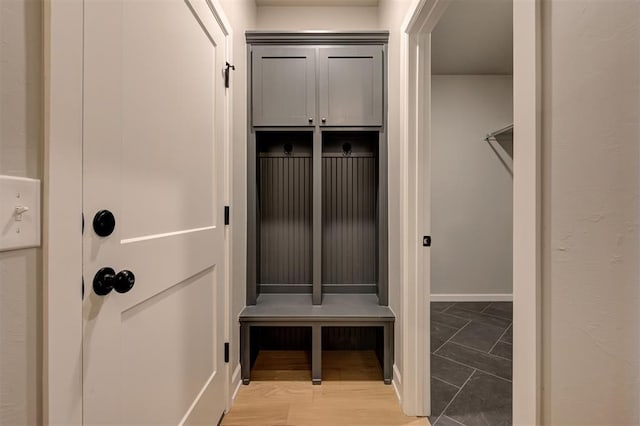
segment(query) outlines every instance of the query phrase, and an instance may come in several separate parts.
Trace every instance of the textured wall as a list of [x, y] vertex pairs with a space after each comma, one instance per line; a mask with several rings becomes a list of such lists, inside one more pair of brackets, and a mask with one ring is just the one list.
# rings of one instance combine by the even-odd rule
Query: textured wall
[[560, 0], [548, 0], [543, 3], [543, 116], [543, 309], [542, 316], [543, 422], [549, 425], [579, 425], [598, 424], [623, 425], [640, 423], [640, 274], [639, 270], [640, 166], [640, 3], [634, 0], [573, 2]]
[[431, 169], [432, 235], [436, 242], [431, 250], [431, 294], [512, 294], [513, 194], [512, 170], [504, 162], [511, 159], [497, 143], [484, 142], [484, 135], [513, 123], [513, 80], [511, 76], [433, 76], [432, 81], [432, 124]]
[[[1, 0], [0, 5], [0, 174], [36, 178], [42, 178], [42, 25], [42, 3], [37, 0]], [[41, 249], [29, 249], [0, 253], [0, 425], [15, 425], [38, 424], [41, 420], [42, 291]]]

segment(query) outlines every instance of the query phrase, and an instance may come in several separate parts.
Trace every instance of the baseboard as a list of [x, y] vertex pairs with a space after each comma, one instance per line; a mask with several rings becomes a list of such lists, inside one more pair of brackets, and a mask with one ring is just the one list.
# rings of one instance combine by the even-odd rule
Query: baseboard
[[430, 299], [431, 302], [513, 302], [513, 295], [509, 293], [499, 294], [470, 294], [431, 294]]
[[242, 384], [240, 375], [241, 373], [241, 367], [239, 363], [238, 363], [232, 375], [231, 385], [231, 389], [233, 389], [231, 401], [235, 401], [241, 385]]
[[402, 384], [402, 380], [401, 375], [395, 363], [393, 366], [393, 377], [392, 384], [398, 400], [401, 405], [402, 403], [402, 398], [400, 388], [401, 390]]

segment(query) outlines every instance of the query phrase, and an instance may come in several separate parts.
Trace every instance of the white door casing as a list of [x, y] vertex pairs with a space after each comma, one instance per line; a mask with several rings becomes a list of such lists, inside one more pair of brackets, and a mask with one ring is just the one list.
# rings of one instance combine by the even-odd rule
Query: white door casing
[[[518, 146], [514, 153], [514, 186], [513, 297], [514, 311], [513, 398], [513, 423], [517, 425], [534, 425], [540, 422], [541, 367], [540, 362], [541, 305], [540, 288], [541, 273], [540, 262], [540, 175], [540, 0], [514, 1], [513, 21], [514, 83], [514, 124], [519, 130], [514, 137], [514, 144]], [[402, 26], [401, 76], [404, 80], [401, 96], [403, 132], [402, 144], [405, 169], [403, 188], [406, 192], [402, 207], [405, 236], [429, 234], [430, 186], [428, 172], [430, 140], [430, 108], [430, 34], [451, 0], [414, 0]], [[422, 325], [429, 331], [429, 291], [430, 287], [428, 253], [411, 238], [406, 238], [403, 248], [405, 277], [403, 284], [404, 309], [401, 317], [406, 331], [401, 399], [406, 414], [429, 414], [430, 384], [428, 334], [419, 332]], [[416, 298], [427, 309], [415, 309]]]
[[[83, 206], [85, 221], [83, 241], [83, 273], [85, 281], [83, 312], [83, 424], [215, 424], [225, 408], [227, 372], [224, 365], [225, 307], [225, 241], [224, 216], [227, 101], [222, 73], [226, 58], [226, 34], [207, 0], [112, 0], [85, 0], [84, 11]], [[91, 287], [95, 273], [103, 267], [133, 271], [136, 281], [130, 292], [121, 294], [114, 291], [101, 297]], [[115, 232], [107, 237], [98, 237], [91, 226], [94, 214], [103, 208], [112, 211], [116, 220]]]

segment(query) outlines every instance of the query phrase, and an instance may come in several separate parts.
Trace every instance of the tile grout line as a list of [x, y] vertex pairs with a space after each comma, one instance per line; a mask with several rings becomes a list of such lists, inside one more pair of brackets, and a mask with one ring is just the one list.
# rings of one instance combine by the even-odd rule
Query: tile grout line
[[[485, 313], [485, 311], [491, 307], [495, 302], [491, 302], [489, 306], [486, 307], [480, 312], [486, 315], [494, 316], [499, 318], [503, 318], [501, 316], [489, 313]], [[505, 317], [509, 313], [502, 310], [496, 308], [496, 310], [500, 312], [504, 312]], [[511, 311], [510, 318], [508, 319], [512, 319], [513, 318], [513, 314]]]
[[[483, 312], [469, 311], [462, 309], [462, 311], [473, 314], [481, 315], [485, 315], [486, 317], [503, 321], [508, 321], [512, 325], [512, 320], [500, 317], [482, 313]], [[448, 315], [455, 318], [470, 321], [474, 321], [471, 319], [466, 318], [444, 311], [436, 313]], [[476, 318], [476, 321], [481, 324], [497, 327], [501, 327], [499, 325], [486, 323], [487, 322], [478, 321]]]
[[[431, 320], [431, 324], [432, 323], [449, 328], [456, 330], [460, 329], [456, 327], [445, 323], [433, 320]], [[456, 317], [454, 318], [459, 319], [467, 321], [472, 321], [470, 320]], [[465, 323], [462, 327], [466, 326], [467, 324]]]
[[[476, 370], [480, 372], [494, 377], [508, 382], [512, 383], [512, 380], [501, 377], [495, 374], [482, 369], [477, 368], [453, 359], [444, 356], [440, 354], [433, 354], [452, 362], [471, 369]], [[458, 344], [454, 342], [450, 343], [456, 344]]]
[[435, 350], [432, 350], [432, 354], [433, 353], [437, 352], [437, 350], [441, 349], [444, 345], [450, 342], [452, 338], [453, 338], [465, 328], [473, 321], [469, 320], [468, 321], [468, 322], [457, 331], [447, 340]]
[[442, 382], [456, 388], [456, 389], [460, 389], [460, 386], [456, 385], [453, 384], [436, 376], [432, 375], [431, 378]]
[[[511, 362], [513, 362], [512, 360], [504, 357], [486, 352], [473, 347], [462, 344], [458, 342], [453, 342], [453, 341], [449, 343], [452, 343], [458, 345], [467, 349], [473, 350], [474, 351], [479, 352], [484, 355], [486, 355], [504, 360]], [[438, 355], [441, 356], [443, 355]]]
[[[456, 303], [451, 303], [451, 304], [442, 310], [439, 311], [431, 309], [433, 310], [431, 311], [438, 313], [442, 313], [448, 309]], [[431, 304], [435, 303], [439, 303], [437, 302], [430, 302]], [[448, 302], [440, 302], [443, 303], [450, 303]]]
[[509, 330], [511, 329], [512, 325], [511, 323], [504, 331], [498, 339], [491, 348], [488, 353], [492, 355], [495, 355], [490, 353], [497, 345], [502, 339]]
[[442, 414], [441, 416], [447, 417], [448, 419], [457, 424], [463, 426], [467, 426], [465, 425], [464, 424], [449, 416]]
[[[498, 319], [512, 322], [513, 315], [511, 314], [510, 318], [506, 318], [501, 316], [483, 312], [487, 309], [492, 305], [486, 307], [481, 311], [475, 311], [467, 309], [464, 309], [464, 307], [459, 307], [459, 309], [465, 312], [477, 314], [481, 314], [495, 319]], [[447, 311], [457, 304], [455, 303], [444, 310], [438, 313], [446, 313], [447, 315], [454, 316], [457, 318], [467, 319], [455, 315], [451, 313], [447, 312]], [[456, 302], [459, 303], [466, 303], [464, 302]], [[507, 315], [507, 313], [504, 314]]]
[[445, 415], [446, 411], [459, 394], [469, 381], [475, 374], [477, 370], [474, 370], [467, 380], [465, 382], [451, 399], [447, 405], [445, 407], [434, 423], [435, 425], [439, 421], [442, 416]]

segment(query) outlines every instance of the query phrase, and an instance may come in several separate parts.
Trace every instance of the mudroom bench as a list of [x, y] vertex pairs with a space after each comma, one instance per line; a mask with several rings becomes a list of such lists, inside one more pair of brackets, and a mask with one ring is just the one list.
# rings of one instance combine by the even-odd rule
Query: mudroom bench
[[311, 294], [261, 294], [258, 298], [256, 305], [246, 306], [239, 316], [241, 340], [241, 371], [243, 384], [249, 384], [252, 361], [251, 334], [253, 327], [311, 327], [311, 375], [313, 384], [320, 384], [322, 380], [322, 327], [379, 327], [381, 332], [381, 361], [385, 385], [392, 383], [394, 315], [388, 306], [379, 305], [375, 294], [325, 294], [321, 305], [313, 305]]

